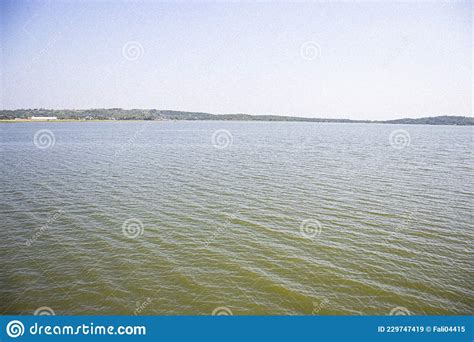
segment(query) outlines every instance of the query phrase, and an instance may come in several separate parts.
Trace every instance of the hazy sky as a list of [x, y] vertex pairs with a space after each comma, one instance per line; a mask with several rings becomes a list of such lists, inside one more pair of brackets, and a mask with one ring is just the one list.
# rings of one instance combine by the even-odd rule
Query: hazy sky
[[1, 53], [1, 107], [5, 109], [26, 108], [86, 108], [107, 107], [168, 109], [222, 113], [274, 114], [315, 117], [377, 119], [439, 115], [472, 115], [472, 6], [469, 1], [452, 3], [419, 2], [275, 3], [207, 3], [105, 2], [5, 1], [0, 2]]

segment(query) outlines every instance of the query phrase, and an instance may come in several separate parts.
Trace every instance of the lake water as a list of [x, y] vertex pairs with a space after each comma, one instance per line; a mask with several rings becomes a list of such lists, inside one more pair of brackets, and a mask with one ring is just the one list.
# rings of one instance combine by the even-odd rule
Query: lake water
[[179, 122], [145, 122], [25, 123], [1, 124], [0, 207], [0, 314], [32, 314], [36, 309], [47, 306], [57, 314], [198, 315], [219, 314], [302, 315], [474, 314], [473, 181], [473, 127], [444, 126], [261, 122]]

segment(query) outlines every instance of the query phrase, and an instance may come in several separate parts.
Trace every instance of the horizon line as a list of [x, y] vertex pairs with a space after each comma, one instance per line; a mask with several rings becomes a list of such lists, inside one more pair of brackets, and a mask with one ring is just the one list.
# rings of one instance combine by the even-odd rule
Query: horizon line
[[152, 111], [150, 110], [175, 112], [192, 113], [205, 114], [219, 116], [234, 115], [257, 116], [263, 117], [270, 116], [286, 118], [285, 117], [313, 120], [321, 119], [326, 120], [345, 120], [356, 121], [379, 122], [399, 120], [413, 120], [429, 118], [444, 117], [455, 117], [474, 118], [472, 114], [465, 115], [455, 114], [430, 115], [417, 117], [401, 117], [389, 119], [356, 119], [344, 117], [345, 118], [338, 118], [322, 116], [315, 117], [275, 114], [259, 114], [237, 113], [216, 113], [201, 111], [180, 110], [174, 109], [139, 108], [103, 107], [97, 107], [93, 108], [84, 108], [80, 109], [76, 108], [63, 108], [59, 109], [45, 108], [28, 108], [6, 109], [0, 109], [0, 112], [7, 111], [33, 111], [37, 110], [54, 111], [76, 111], [99, 110], [119, 110], [130, 111], [135, 110]]

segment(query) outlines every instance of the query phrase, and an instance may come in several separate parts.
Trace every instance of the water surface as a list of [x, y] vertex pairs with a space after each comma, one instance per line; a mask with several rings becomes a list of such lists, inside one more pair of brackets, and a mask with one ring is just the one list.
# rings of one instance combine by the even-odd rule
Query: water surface
[[[0, 205], [0, 314], [31, 314], [39, 307], [48, 306], [58, 314], [131, 314], [160, 315], [209, 314], [223, 306], [234, 314], [281, 315], [358, 315], [389, 314], [391, 310], [407, 310], [412, 314], [474, 314], [473, 268], [473, 129], [468, 127], [365, 124], [222, 122], [151, 122], [19, 123], [1, 125]], [[410, 142], [390, 142], [390, 133], [401, 129], [407, 132]], [[34, 136], [39, 131], [50, 136]]]

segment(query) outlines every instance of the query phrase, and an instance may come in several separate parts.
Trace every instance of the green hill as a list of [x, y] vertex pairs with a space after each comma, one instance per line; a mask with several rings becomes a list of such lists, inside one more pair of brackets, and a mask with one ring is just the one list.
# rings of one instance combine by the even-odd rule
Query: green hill
[[429, 117], [414, 119], [407, 118], [394, 120], [381, 121], [339, 119], [313, 118], [294, 117], [290, 116], [264, 115], [234, 114], [214, 114], [199, 112], [193, 112], [166, 110], [146, 109], [132, 109], [111, 108], [107, 109], [65, 110], [36, 109], [0, 110], [0, 120], [12, 120], [16, 118], [28, 119], [33, 116], [55, 116], [59, 119], [78, 120], [221, 120], [244, 121], [282, 121], [305, 122], [323, 122], [346, 123], [375, 123], [406, 124], [443, 125], [474, 125], [474, 118], [461, 116], [445, 116]]

